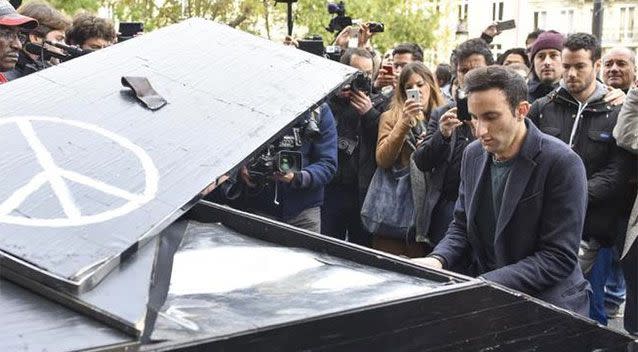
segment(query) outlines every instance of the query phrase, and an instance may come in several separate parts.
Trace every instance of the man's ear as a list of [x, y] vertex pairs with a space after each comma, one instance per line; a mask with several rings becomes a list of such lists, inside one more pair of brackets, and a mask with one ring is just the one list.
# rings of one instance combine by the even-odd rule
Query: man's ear
[[522, 121], [526, 117], [531, 107], [530, 103], [526, 101], [521, 101], [518, 105], [516, 109], [516, 119]]

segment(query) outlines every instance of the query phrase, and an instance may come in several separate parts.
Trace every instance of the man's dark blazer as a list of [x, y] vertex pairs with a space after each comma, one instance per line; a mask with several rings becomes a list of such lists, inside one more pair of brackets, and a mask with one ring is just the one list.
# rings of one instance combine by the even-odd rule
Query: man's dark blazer
[[487, 261], [482, 243], [477, 236], [478, 230], [475, 219], [477, 215], [477, 196], [489, 170], [488, 164], [490, 156], [476, 140], [465, 149], [461, 169], [461, 182], [453, 220], [444, 239], [437, 245], [432, 254], [442, 257], [449, 268], [469, 256], [472, 262], [472, 272], [489, 280], [536, 297], [542, 300], [587, 316], [589, 308], [588, 287], [578, 264], [577, 254], [584, 222], [587, 200], [587, 181], [584, 167], [580, 157], [568, 148], [562, 141], [542, 133], [526, 118], [527, 134], [519, 154], [515, 157], [504, 191], [501, 209], [497, 219], [494, 250], [497, 269], [488, 272], [485, 268]]

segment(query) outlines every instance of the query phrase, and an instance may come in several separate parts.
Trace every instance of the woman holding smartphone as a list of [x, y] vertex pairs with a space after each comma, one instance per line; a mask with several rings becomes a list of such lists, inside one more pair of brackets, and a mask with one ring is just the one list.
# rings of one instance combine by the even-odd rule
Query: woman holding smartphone
[[[376, 157], [378, 167], [386, 169], [394, 167], [410, 167], [410, 157], [425, 132], [428, 117], [433, 109], [443, 104], [444, 100], [432, 72], [423, 64], [419, 62], [413, 62], [403, 68], [399, 77], [398, 85], [390, 104], [389, 110], [382, 114], [380, 118]], [[414, 234], [410, 234], [405, 238], [399, 238], [378, 233], [373, 235], [373, 247], [393, 254], [415, 257], [425, 255], [423, 245], [415, 241]], [[404, 201], [412, 201], [411, 198]]]

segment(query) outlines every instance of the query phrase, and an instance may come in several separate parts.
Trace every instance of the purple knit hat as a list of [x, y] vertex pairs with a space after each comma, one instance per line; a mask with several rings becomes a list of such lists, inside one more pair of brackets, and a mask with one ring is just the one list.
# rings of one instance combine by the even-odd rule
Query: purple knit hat
[[561, 52], [564, 47], [564, 43], [565, 39], [562, 34], [554, 31], [547, 31], [540, 34], [531, 47], [530, 58], [533, 62], [534, 57], [540, 50], [547, 49], [555, 49]]

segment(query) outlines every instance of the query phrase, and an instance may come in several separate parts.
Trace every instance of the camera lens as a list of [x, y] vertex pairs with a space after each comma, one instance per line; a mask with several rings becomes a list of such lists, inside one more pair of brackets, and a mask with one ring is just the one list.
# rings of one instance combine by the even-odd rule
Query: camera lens
[[288, 158], [290, 157], [286, 156], [282, 156], [281, 160], [280, 158], [280, 163], [279, 167], [280, 171], [285, 172], [291, 170], [293, 161]]

